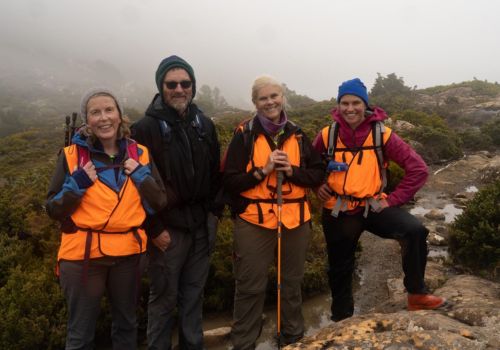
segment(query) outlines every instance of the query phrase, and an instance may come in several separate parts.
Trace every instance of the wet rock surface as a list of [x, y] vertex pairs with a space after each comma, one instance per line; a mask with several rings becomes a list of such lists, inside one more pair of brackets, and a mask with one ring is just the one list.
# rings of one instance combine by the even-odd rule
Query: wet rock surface
[[[397, 242], [382, 239], [365, 232], [361, 238], [362, 251], [358, 259], [359, 287], [355, 291], [355, 315], [349, 319], [328, 325], [315, 334], [283, 349], [491, 349], [500, 349], [500, 284], [474, 276], [458, 274], [453, 268], [444, 264], [447, 257], [446, 244], [448, 236], [447, 224], [453, 221], [452, 216], [460, 213], [458, 205], [464, 205], [472, 198], [485, 174], [499, 174], [500, 155], [480, 154], [466, 157], [441, 169], [434, 169], [427, 184], [419, 193], [415, 206], [423, 209], [416, 214], [430, 230], [429, 245], [430, 251], [426, 273], [426, 283], [431, 291], [448, 299], [448, 305], [444, 310], [407, 312], [406, 293], [403, 286], [400, 254]], [[432, 212], [439, 215], [425, 215]]]

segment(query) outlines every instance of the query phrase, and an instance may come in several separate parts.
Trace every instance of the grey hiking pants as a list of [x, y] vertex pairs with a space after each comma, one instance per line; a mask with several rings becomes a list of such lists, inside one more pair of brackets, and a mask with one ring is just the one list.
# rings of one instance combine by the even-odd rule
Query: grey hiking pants
[[176, 307], [178, 312], [179, 349], [203, 349], [202, 311], [204, 288], [209, 268], [209, 250], [207, 230], [204, 225], [193, 232], [186, 232], [173, 228], [167, 228], [171, 238], [171, 244], [164, 253], [152, 244], [148, 247], [150, 255], [149, 267], [150, 287], [150, 292], [148, 308], [148, 327], [147, 331], [148, 349], [166, 350], [172, 348], [172, 331], [175, 321], [175, 313]]
[[138, 293], [140, 274], [143, 269], [146, 256], [143, 254], [126, 257], [105, 257], [90, 260], [85, 282], [83, 278], [84, 270], [83, 261], [70, 261], [64, 260], [60, 262], [60, 282], [68, 307], [68, 318], [66, 344], [65, 349], [94, 349], [94, 340], [96, 323], [101, 309], [101, 299], [106, 291], [111, 305], [112, 319], [112, 327], [111, 336], [113, 349], [137, 349], [137, 322], [136, 318]]
[[[235, 290], [233, 324], [231, 339], [235, 350], [244, 349], [254, 349], [260, 333], [269, 267], [275, 260], [277, 249], [277, 230], [270, 230], [249, 223], [237, 217], [234, 224], [234, 262]], [[304, 332], [304, 322], [301, 307], [302, 303], [301, 288], [304, 272], [304, 265], [311, 232], [310, 223], [308, 222], [290, 231], [283, 227], [281, 243], [281, 326], [281, 333], [286, 340], [301, 338]]]

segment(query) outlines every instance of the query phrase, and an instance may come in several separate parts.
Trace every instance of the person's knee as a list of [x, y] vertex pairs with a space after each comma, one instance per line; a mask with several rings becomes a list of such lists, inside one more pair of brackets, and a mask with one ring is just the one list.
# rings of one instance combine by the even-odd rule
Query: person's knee
[[406, 233], [406, 236], [409, 240], [418, 242], [419, 241], [424, 241], [426, 240], [429, 233], [429, 231], [425, 226], [420, 223], [415, 223], [413, 224], [408, 226]]

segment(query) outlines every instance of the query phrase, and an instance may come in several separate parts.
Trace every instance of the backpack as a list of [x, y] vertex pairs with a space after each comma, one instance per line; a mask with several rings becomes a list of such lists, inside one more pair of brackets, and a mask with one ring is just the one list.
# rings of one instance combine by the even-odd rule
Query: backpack
[[[388, 179], [387, 181], [388, 176], [387, 165], [384, 159], [383, 148], [384, 147], [383, 140], [383, 134], [385, 131], [385, 126], [382, 121], [376, 121], [372, 126], [372, 130], [373, 146], [367, 147], [359, 147], [355, 149], [355, 150], [362, 149], [374, 149], [375, 151], [381, 176], [382, 184], [380, 192], [383, 192], [387, 185]], [[354, 150], [349, 148], [343, 148], [341, 149], [336, 147], [337, 143], [339, 130], [339, 126], [337, 122], [333, 121], [330, 127], [328, 134], [328, 144], [326, 156], [327, 156], [327, 161], [334, 159], [334, 152], [341, 150]]]

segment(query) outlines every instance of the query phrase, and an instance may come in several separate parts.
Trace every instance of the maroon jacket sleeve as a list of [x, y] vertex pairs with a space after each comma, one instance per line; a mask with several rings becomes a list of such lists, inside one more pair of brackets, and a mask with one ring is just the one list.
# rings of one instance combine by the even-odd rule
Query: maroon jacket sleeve
[[413, 198], [415, 194], [426, 182], [428, 175], [428, 169], [423, 159], [418, 155], [414, 149], [405, 142], [393, 131], [387, 142], [384, 146], [384, 152], [386, 159], [394, 162], [404, 169], [405, 174], [393, 192], [389, 194], [387, 201], [390, 206], [398, 206], [406, 203]]

